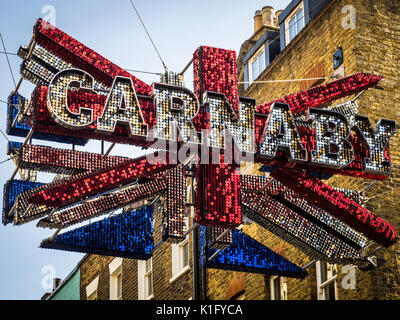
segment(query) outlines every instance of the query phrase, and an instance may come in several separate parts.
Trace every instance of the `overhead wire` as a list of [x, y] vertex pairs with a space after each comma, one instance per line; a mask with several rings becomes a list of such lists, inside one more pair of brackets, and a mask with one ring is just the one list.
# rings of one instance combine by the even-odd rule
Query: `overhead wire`
[[12, 78], [13, 81], [15, 86], [16, 86], [16, 82], [14, 76], [11, 66], [10, 61], [8, 57], [8, 55], [4, 41], [4, 40], [1, 33], [0, 32], [0, 37], [4, 51], [6, 58], [9, 68]]
[[11, 158], [5, 160], [0, 162], [0, 165], [11, 160]]
[[13, 53], [2, 51], [0, 51], [0, 54], [10, 55], [17, 56], [19, 55], [17, 53]]
[[165, 71], [168, 73], [168, 69], [157, 48], [154, 42], [145, 25], [135, 5], [134, 4], [133, 0], [130, 0], [130, 2], [138, 17], [144, 29], [152, 44], [159, 58], [160, 59]]

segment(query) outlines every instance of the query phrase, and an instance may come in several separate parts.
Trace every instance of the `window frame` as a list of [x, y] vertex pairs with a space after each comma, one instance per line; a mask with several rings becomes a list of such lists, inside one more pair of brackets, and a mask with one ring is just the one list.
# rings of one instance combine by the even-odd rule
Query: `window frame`
[[[302, 0], [293, 11], [289, 14], [285, 20], [284, 26], [285, 28], [285, 42], [286, 46], [294, 39], [295, 39], [298, 34], [304, 29], [305, 25], [305, 18], [304, 3]], [[291, 38], [290, 40], [290, 23], [293, 19], [294, 18], [296, 19], [295, 21], [296, 33], [292, 40]], [[297, 14], [302, 10], [303, 10], [303, 14], [302, 18], [303, 26], [301, 30], [296, 29], [298, 25]]]
[[[99, 280], [99, 276], [98, 276], [91, 281], [86, 287], [86, 297], [88, 301], [90, 297], [91, 298], [90, 300], [97, 300], [98, 296], [97, 295], [98, 284]], [[95, 296], [95, 299], [92, 299], [94, 296]]]
[[[171, 253], [172, 259], [171, 268], [172, 276], [169, 282], [172, 283], [190, 270], [190, 258], [189, 237], [189, 233], [185, 239], [181, 242], [177, 244], [171, 244]], [[184, 247], [187, 246], [187, 264], [183, 266], [185, 252]], [[187, 231], [189, 228], [189, 217], [185, 217], [186, 229]]]
[[[154, 299], [154, 272], [153, 268], [152, 257], [151, 257], [147, 260], [138, 260], [138, 300], [150, 300]], [[152, 291], [149, 295], [148, 285], [148, 281], [149, 277], [151, 280], [151, 287]], [[150, 269], [147, 268], [148, 265], [147, 265], [150, 260]]]
[[[338, 276], [337, 269], [337, 264], [331, 264], [327, 262], [322, 260], [323, 261], [317, 261], [316, 266], [317, 289], [318, 300], [327, 300], [326, 288], [333, 283], [334, 287], [334, 300], [338, 300], [338, 295], [337, 280]], [[322, 269], [324, 263], [326, 266], [326, 275], [322, 275]]]
[[[277, 276], [273, 276], [271, 277], [270, 278], [270, 290], [271, 300], [287, 300], [287, 285], [286, 278], [284, 277]], [[280, 297], [275, 297], [275, 282], [278, 278], [279, 280]]]
[[[114, 260], [109, 264], [110, 282], [110, 297], [109, 295], [110, 300], [122, 300], [123, 293], [122, 270], [122, 265], [123, 259], [121, 258], [114, 258]], [[121, 277], [119, 282], [119, 276]], [[120, 296], [119, 294], [118, 290], [119, 292], [120, 290]], [[119, 287], [120, 284], [120, 289]]]
[[122, 300], [122, 269], [116, 276], [116, 281], [117, 287], [116, 285], [117, 300]]
[[87, 297], [88, 302], [89, 301], [93, 301], [97, 300], [97, 289]]
[[[248, 75], [247, 75], [249, 83], [246, 85], [250, 86], [262, 73], [267, 67], [266, 59], [266, 55], [267, 45], [265, 44], [263, 45], [262, 45], [246, 63], [247, 67]], [[252, 69], [253, 64], [257, 59], [258, 61], [258, 68], [260, 69], [259, 67], [260, 61], [259, 63], [259, 58], [263, 53], [264, 55], [264, 60], [263, 62], [264, 66], [263, 70], [259, 70], [257, 71], [259, 72], [256, 78], [253, 79], [253, 67]]]
[[[145, 271], [144, 275], [145, 289], [144, 291], [147, 298], [154, 297], [153, 277], [153, 268], [152, 257], [149, 258], [149, 259], [145, 261]], [[150, 282], [151, 292], [149, 289], [149, 280]], [[150, 268], [148, 268], [148, 264], [150, 261]]]

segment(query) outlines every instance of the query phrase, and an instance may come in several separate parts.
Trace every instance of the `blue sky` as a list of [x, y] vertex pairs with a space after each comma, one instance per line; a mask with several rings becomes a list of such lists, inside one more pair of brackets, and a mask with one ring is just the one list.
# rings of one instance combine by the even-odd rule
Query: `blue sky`
[[[0, 30], [8, 52], [16, 53], [20, 45], [27, 45], [32, 35], [32, 28], [37, 18], [46, 16], [42, 12], [42, 8], [47, 5], [55, 6], [56, 26], [66, 32], [123, 68], [160, 72], [164, 70], [131, 5], [129, 0], [62, 0], [56, 1], [44, 0], [14, 0], [1, 3], [0, 12]], [[200, 1], [186, 0], [135, 0], [134, 2], [156, 44], [163, 59], [170, 70], [180, 72], [190, 59], [194, 51], [201, 45], [206, 45], [239, 51], [241, 44], [253, 34], [253, 13], [267, 5], [273, 6], [276, 10], [285, 8], [291, 1], [265, 0], [204, 0]], [[41, 241], [51, 236], [52, 231], [36, 228], [36, 222], [21, 227], [0, 226], [0, 299], [39, 299], [46, 291], [42, 286], [42, 281], [48, 274], [41, 274], [44, 266], [53, 266], [57, 277], [65, 278], [84, 255], [38, 248]], [[5, 56], [0, 54], [0, 99], [5, 101], [14, 87]], [[11, 161], [0, 165], [0, 185], [4, 184], [12, 174], [14, 167]], [[130, 146], [118, 146], [112, 153], [136, 157], [140, 155], [141, 150]], [[20, 57], [9, 56], [15, 79], [19, 80]], [[19, 91], [24, 97], [30, 97], [33, 87], [28, 81], [24, 81]], [[100, 141], [91, 141], [86, 147], [77, 149], [100, 152]], [[0, 135], [0, 161], [6, 159], [6, 139]], [[159, 80], [157, 76], [132, 73], [149, 84]], [[6, 105], [0, 104], [3, 119], [0, 123], [0, 128], [5, 132], [6, 122]], [[190, 69], [186, 74], [186, 87], [192, 88]], [[38, 174], [38, 181], [47, 182], [51, 177], [45, 174]], [[42, 141], [33, 140], [34, 144], [56, 145]], [[21, 141], [20, 139], [9, 136], [10, 140]], [[70, 148], [69, 144], [57, 147]]]

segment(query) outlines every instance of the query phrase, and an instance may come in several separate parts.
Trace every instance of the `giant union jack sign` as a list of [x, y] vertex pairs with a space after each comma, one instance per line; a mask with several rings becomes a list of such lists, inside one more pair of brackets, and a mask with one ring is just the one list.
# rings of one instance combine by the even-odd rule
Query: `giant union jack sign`
[[[37, 85], [29, 101], [14, 91], [8, 99], [7, 134], [27, 137], [24, 143], [10, 142], [8, 151], [24, 179], [7, 181], [4, 188], [3, 224], [19, 225], [39, 219], [38, 226], [60, 230], [123, 208], [123, 213], [54, 236], [42, 242], [41, 247], [142, 259], [150, 258], [154, 247], [152, 218], [161, 210], [164, 241], [177, 243], [185, 239], [188, 230], [185, 224], [189, 175], [195, 194], [194, 199], [196, 221], [200, 226], [201, 263], [205, 267], [265, 273], [304, 278], [305, 271], [237, 229], [246, 217], [287, 241], [314, 259], [326, 259], [331, 262], [364, 264], [367, 258], [363, 249], [372, 241], [389, 248], [396, 240], [396, 229], [389, 223], [363, 207], [363, 197], [359, 191], [332, 188], [322, 181], [334, 175], [341, 175], [383, 181], [391, 174], [389, 142], [396, 130], [395, 122], [382, 119], [374, 126], [367, 117], [358, 115], [357, 103], [353, 101], [335, 105], [333, 101], [352, 96], [377, 85], [383, 77], [360, 73], [258, 106], [255, 100], [238, 96], [237, 83], [236, 55], [234, 51], [202, 46], [193, 54], [194, 92], [185, 88], [182, 74], [166, 73], [160, 82], [148, 85], [60, 30], [40, 20], [35, 24], [33, 40], [29, 46], [20, 48], [19, 55], [22, 59], [21, 76]], [[84, 145], [89, 138], [144, 147], [156, 151], [140, 158], [121, 157], [28, 144], [31, 138]], [[243, 161], [260, 163], [265, 174], [255, 176], [240, 174], [240, 165]], [[40, 183], [31, 180], [37, 170], [62, 174], [51, 183]]]

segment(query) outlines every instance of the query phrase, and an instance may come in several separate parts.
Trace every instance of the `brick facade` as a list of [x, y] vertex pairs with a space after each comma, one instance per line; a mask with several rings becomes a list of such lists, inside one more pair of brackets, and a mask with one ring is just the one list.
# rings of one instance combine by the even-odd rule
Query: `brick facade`
[[[386, 78], [381, 85], [384, 90], [372, 89], [366, 92], [358, 101], [361, 115], [368, 115], [373, 124], [382, 118], [391, 119], [400, 124], [400, 90], [398, 89], [400, 76], [399, 66], [400, 58], [400, 2], [395, 0], [332, 0], [277, 57], [264, 71], [257, 80], [290, 79], [300, 79], [319, 74], [329, 76], [334, 73], [332, 58], [339, 46], [343, 49], [345, 75], [361, 72], [380, 74]], [[400, 299], [400, 254], [399, 243], [387, 249], [382, 249], [376, 254], [379, 264], [376, 269], [368, 271], [356, 270], [356, 289], [343, 289], [340, 283], [343, 279], [342, 266], [338, 266], [337, 286], [339, 299]], [[207, 298], [220, 300], [234, 297], [244, 292], [244, 298], [257, 300], [270, 299], [270, 276], [208, 269], [207, 274]], [[375, 185], [367, 191], [366, 196], [371, 198], [365, 206], [400, 229], [400, 218], [396, 209], [400, 207], [400, 156], [400, 134], [395, 134], [390, 143], [393, 172], [390, 178]], [[172, 283], [171, 254], [171, 244], [163, 242], [154, 252], [153, 261], [154, 295], [155, 299], [173, 299], [186, 300], [193, 297], [193, 257], [190, 253], [190, 270]], [[98, 299], [109, 299], [109, 274], [108, 265], [114, 258], [91, 255], [81, 264], [81, 299], [86, 299], [86, 286], [99, 274]], [[310, 262], [309, 257], [253, 222], [253, 224], [244, 226], [244, 232], [263, 244], [279, 253], [299, 266], [304, 266]], [[281, 83], [253, 84], [244, 92], [241, 85], [239, 89], [240, 95], [257, 99], [257, 104], [265, 103], [299, 91], [313, 84], [305, 82], [279, 82]], [[309, 276], [303, 280], [287, 279], [288, 300], [315, 300], [318, 296], [316, 280], [316, 266], [308, 268]], [[123, 288], [123, 299], [138, 299], [137, 263], [135, 260], [124, 259], [122, 266]], [[360, 190], [372, 181], [338, 176], [328, 181], [331, 186]], [[356, 29], [344, 28], [342, 24], [347, 15], [341, 9], [347, 5], [354, 6], [356, 14]], [[240, 52], [238, 64], [239, 81], [243, 81], [243, 67], [241, 59], [261, 33], [255, 32], [256, 39], [251, 38], [244, 43]], [[161, 214], [155, 213], [154, 236], [155, 245], [161, 240]], [[190, 252], [192, 252], [192, 234], [189, 241]]]

